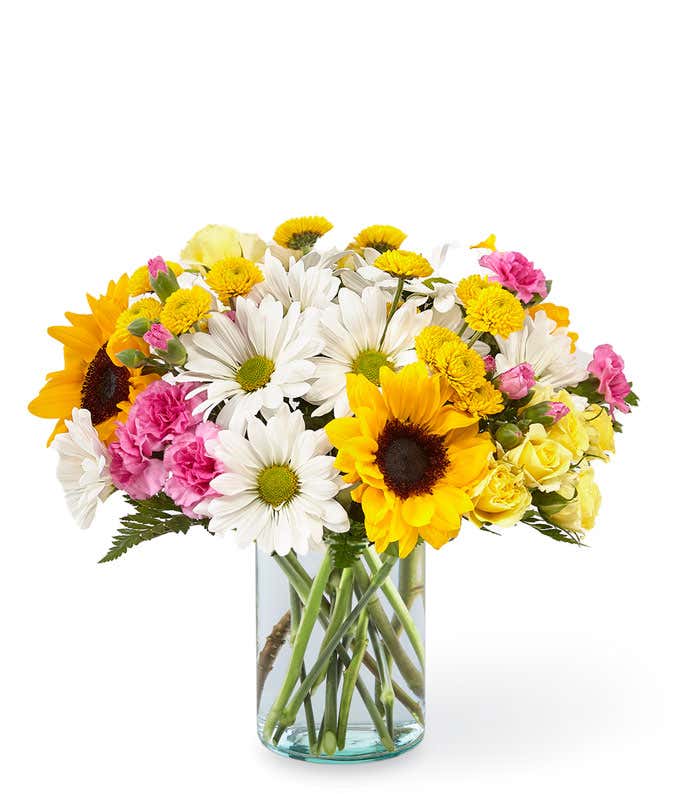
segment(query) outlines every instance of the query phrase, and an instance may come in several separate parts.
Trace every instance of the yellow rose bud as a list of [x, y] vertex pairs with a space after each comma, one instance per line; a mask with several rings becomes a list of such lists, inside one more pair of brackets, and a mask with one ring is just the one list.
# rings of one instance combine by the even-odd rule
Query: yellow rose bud
[[519, 522], [531, 504], [531, 495], [524, 484], [522, 472], [501, 461], [493, 468], [476, 489], [472, 496], [474, 505], [470, 517], [475, 523], [480, 524], [487, 522], [499, 526], [510, 526]]
[[551, 515], [550, 520], [562, 528], [578, 533], [593, 528], [601, 502], [600, 490], [595, 482], [593, 468], [587, 467], [580, 471], [564, 486], [565, 496], [570, 497], [575, 493], [575, 498], [568, 502], [563, 509]]
[[539, 387], [534, 389], [532, 399], [526, 408], [530, 410], [532, 406], [544, 401], [561, 402], [570, 410], [568, 414], [548, 428], [548, 437], [568, 449], [571, 454], [572, 463], [577, 463], [583, 458], [591, 443], [585, 415], [571, 394], [565, 390], [555, 392], [548, 387]]
[[543, 491], [553, 491], [559, 489], [561, 483], [571, 464], [571, 452], [559, 443], [549, 438], [546, 430], [541, 424], [531, 424], [522, 444], [506, 452], [504, 459], [523, 471], [525, 485], [530, 488], [538, 488]]

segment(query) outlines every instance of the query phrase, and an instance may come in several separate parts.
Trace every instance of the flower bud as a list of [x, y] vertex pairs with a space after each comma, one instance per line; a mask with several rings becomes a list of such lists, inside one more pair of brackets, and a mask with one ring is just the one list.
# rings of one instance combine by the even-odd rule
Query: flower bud
[[165, 261], [162, 257], [158, 256], [148, 260], [147, 264], [150, 278], [156, 278], [160, 272], [168, 273], [168, 267]]
[[495, 438], [504, 450], [509, 450], [519, 445], [523, 439], [523, 434], [519, 427], [512, 423], [507, 423], [500, 426], [495, 433]]
[[166, 351], [168, 347], [168, 342], [174, 337], [161, 323], [153, 323], [143, 336], [144, 341], [152, 347], [162, 351]]
[[530, 389], [534, 386], [536, 382], [533, 369], [531, 365], [527, 363], [522, 363], [500, 374], [498, 378], [498, 384], [500, 389], [512, 400], [517, 400], [526, 397]]
[[166, 361], [174, 366], [180, 366], [184, 365], [187, 359], [187, 355], [186, 350], [181, 342], [176, 338], [174, 337], [167, 341], [167, 349], [163, 352], [163, 357]]
[[117, 353], [116, 356], [121, 363], [128, 368], [135, 369], [141, 367], [144, 362], [145, 362], [146, 358], [139, 350], [133, 349], [127, 349]]
[[539, 423], [546, 427], [550, 427], [569, 413], [569, 408], [564, 404], [559, 402], [543, 401], [530, 406], [522, 414], [522, 420], [529, 423]]
[[180, 288], [175, 275], [171, 270], [164, 271], [160, 270], [155, 277], [150, 275], [150, 285], [161, 301], [165, 302], [170, 295]]
[[142, 337], [147, 333], [151, 325], [150, 321], [146, 318], [142, 317], [138, 317], [128, 325], [127, 329], [133, 336]]

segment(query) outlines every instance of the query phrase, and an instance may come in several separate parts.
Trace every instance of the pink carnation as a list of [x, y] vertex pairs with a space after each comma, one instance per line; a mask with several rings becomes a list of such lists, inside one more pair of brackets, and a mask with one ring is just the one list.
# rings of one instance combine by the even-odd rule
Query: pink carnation
[[547, 295], [547, 288], [544, 273], [539, 269], [535, 268], [531, 262], [519, 252], [494, 252], [480, 258], [480, 265], [493, 271], [496, 275], [489, 277], [491, 281], [498, 282], [504, 287], [515, 293], [522, 302], [529, 303], [536, 293], [544, 299]]
[[168, 267], [165, 261], [162, 257], [158, 256], [148, 260], [148, 268], [150, 277], [155, 279], [158, 275], [159, 272], [168, 273]]
[[171, 476], [165, 486], [165, 491], [182, 509], [185, 514], [193, 518], [200, 517], [193, 511], [197, 504], [205, 499], [219, 494], [209, 485], [216, 476], [225, 471], [224, 464], [207, 454], [205, 446], [205, 441], [217, 438], [220, 427], [210, 422], [205, 422], [196, 426], [194, 432], [188, 432], [175, 439], [165, 452], [164, 461], [167, 470]]
[[162, 460], [145, 456], [142, 452], [135, 438], [130, 434], [126, 425], [119, 425], [117, 433], [117, 440], [112, 443], [109, 448], [111, 456], [110, 472], [112, 480], [115, 486], [129, 494], [134, 499], [147, 499], [160, 491], [166, 479], [165, 467]]
[[533, 369], [531, 365], [527, 363], [522, 363], [502, 373], [498, 378], [498, 384], [500, 388], [509, 398], [514, 400], [526, 397], [530, 389], [534, 386], [536, 381]]
[[630, 408], [624, 398], [631, 392], [631, 386], [623, 373], [624, 363], [623, 358], [615, 352], [610, 344], [602, 344], [595, 348], [592, 360], [586, 369], [599, 380], [598, 392], [605, 398], [611, 409], [616, 408], [625, 413], [629, 412]]
[[495, 364], [495, 357], [492, 355], [486, 355], [483, 360], [485, 367], [486, 373], [494, 373], [496, 365]]
[[570, 411], [569, 407], [565, 404], [558, 401], [550, 402], [550, 406], [546, 413], [547, 416], [551, 416], [556, 423], [566, 416]]
[[143, 336], [143, 340], [152, 347], [158, 350], [167, 351], [168, 343], [173, 337], [172, 333], [160, 323], [153, 323], [148, 331]]
[[193, 411], [201, 401], [200, 396], [186, 400], [187, 393], [196, 387], [196, 383], [184, 383], [173, 385], [163, 380], [153, 381], [138, 397], [130, 410], [125, 428], [127, 433], [139, 448], [144, 457], [150, 458], [153, 453], [161, 450], [176, 438], [189, 430], [201, 421], [201, 417], [194, 415]]

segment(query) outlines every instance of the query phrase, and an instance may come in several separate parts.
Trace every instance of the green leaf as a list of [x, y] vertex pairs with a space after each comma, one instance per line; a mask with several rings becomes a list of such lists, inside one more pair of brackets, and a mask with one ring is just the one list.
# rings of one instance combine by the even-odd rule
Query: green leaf
[[632, 382], [631, 385], [631, 390], [628, 395], [623, 399], [628, 405], [635, 406], [639, 406], [639, 398], [637, 394], [632, 390]]
[[108, 562], [119, 558], [131, 548], [141, 543], [169, 533], [181, 533], [186, 534], [192, 526], [201, 525], [207, 528], [207, 520], [189, 518], [179, 510], [171, 498], [162, 492], [146, 500], [135, 500], [126, 495], [125, 500], [134, 507], [134, 512], [121, 519], [122, 526], [113, 538], [112, 546], [107, 553], [99, 562]]
[[325, 533], [325, 540], [329, 544], [333, 567], [339, 569], [350, 567], [361, 555], [368, 545], [368, 540], [363, 522], [350, 520], [350, 529], [344, 533], [335, 533], [329, 531]]
[[581, 538], [575, 533], [557, 526], [551, 523], [548, 517], [533, 509], [529, 509], [524, 515], [521, 522], [535, 529], [545, 536], [557, 541], [583, 546]]

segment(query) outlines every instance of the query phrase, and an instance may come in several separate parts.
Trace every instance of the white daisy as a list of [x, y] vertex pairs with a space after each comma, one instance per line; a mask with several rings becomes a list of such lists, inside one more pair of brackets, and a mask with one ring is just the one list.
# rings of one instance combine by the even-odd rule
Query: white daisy
[[187, 361], [178, 380], [199, 382], [205, 384], [189, 394], [205, 393], [205, 398], [195, 411], [208, 414], [216, 407], [225, 404], [217, 418], [218, 423], [242, 431], [248, 419], [264, 409], [271, 412], [278, 409], [286, 398], [298, 398], [305, 394], [315, 373], [313, 357], [321, 351], [323, 343], [313, 332], [313, 328], [301, 315], [299, 303], [293, 302], [284, 317], [283, 306], [271, 295], [266, 295], [258, 306], [253, 301], [239, 297], [236, 302], [235, 321], [219, 313], [210, 314], [207, 331], [183, 335], [181, 339], [187, 351]]
[[324, 527], [334, 532], [346, 532], [349, 527], [347, 512], [334, 498], [344, 485], [334, 465], [334, 458], [327, 454], [331, 447], [325, 432], [306, 429], [302, 414], [283, 405], [266, 423], [252, 417], [247, 424], [247, 438], [229, 429], [220, 432], [217, 439], [207, 442], [208, 453], [224, 463], [229, 471], [212, 479], [211, 486], [221, 495], [202, 503], [196, 508], [197, 512], [210, 517], [209, 530], [220, 534], [235, 529], [238, 543], [243, 546], [255, 541], [263, 552], [285, 555], [292, 549], [300, 555], [317, 548], [322, 541]]
[[318, 406], [311, 415], [321, 416], [333, 410], [336, 417], [349, 414], [349, 405], [346, 390], [346, 374], [352, 372], [360, 373], [377, 383], [380, 366], [388, 366], [396, 370], [415, 360], [414, 339], [431, 321], [431, 311], [418, 312], [414, 301], [408, 300], [395, 312], [385, 332], [388, 298], [385, 292], [376, 287], [368, 287], [359, 295], [346, 288], [339, 290], [338, 305], [333, 305], [319, 313], [319, 333], [323, 341], [323, 355], [317, 358], [317, 379], [305, 395], [305, 400]]
[[59, 461], [57, 467], [57, 476], [64, 490], [68, 506], [79, 527], [86, 528], [91, 525], [99, 501], [104, 501], [114, 490], [109, 472], [110, 456], [92, 424], [90, 410], [74, 408], [72, 414], [72, 420], [65, 420], [67, 431], [56, 436], [53, 445], [59, 455]]
[[320, 264], [306, 267], [303, 259], [291, 262], [287, 271], [279, 260], [267, 250], [261, 269], [265, 280], [254, 287], [247, 297], [258, 302], [267, 294], [273, 295], [287, 310], [293, 302], [298, 302], [302, 311], [312, 308], [321, 309], [330, 305], [338, 292], [340, 281], [334, 274], [330, 267]]
[[531, 364], [538, 384], [558, 389], [567, 386], [574, 386], [588, 377], [586, 366], [590, 358], [580, 351], [571, 354], [571, 342], [566, 329], [560, 327], [542, 311], [538, 311], [533, 319], [527, 316], [522, 330], [510, 334], [507, 338], [495, 337], [500, 351], [495, 359], [497, 373], [502, 373], [522, 363]]

